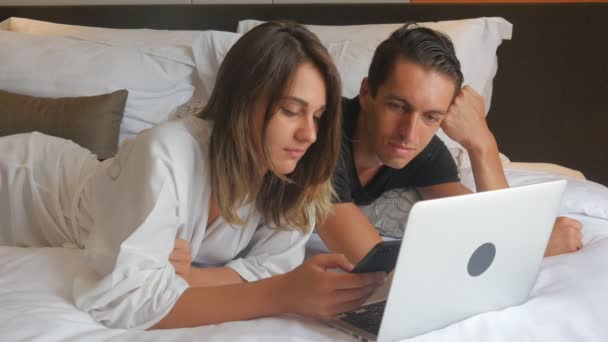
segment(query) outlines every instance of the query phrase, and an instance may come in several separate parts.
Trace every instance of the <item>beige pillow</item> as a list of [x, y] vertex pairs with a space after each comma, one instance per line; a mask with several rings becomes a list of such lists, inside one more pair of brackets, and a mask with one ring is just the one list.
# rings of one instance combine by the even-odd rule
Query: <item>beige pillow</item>
[[46, 134], [71, 140], [95, 153], [99, 159], [105, 159], [114, 156], [118, 147], [119, 130], [128, 94], [127, 90], [119, 90], [112, 93], [94, 96], [57, 98], [44, 98], [15, 94], [0, 90], [0, 136], [37, 131]]

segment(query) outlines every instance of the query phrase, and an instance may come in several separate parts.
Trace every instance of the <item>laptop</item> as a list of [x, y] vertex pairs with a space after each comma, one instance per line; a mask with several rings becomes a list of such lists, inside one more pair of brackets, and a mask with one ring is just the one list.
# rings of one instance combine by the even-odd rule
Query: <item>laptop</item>
[[418, 202], [411, 209], [396, 265], [386, 292], [373, 296], [358, 310], [344, 313], [327, 323], [367, 341], [394, 341], [419, 335], [441, 328], [483, 312], [498, 310], [525, 302], [535, 282], [545, 250], [567, 182], [563, 180], [552, 182]]

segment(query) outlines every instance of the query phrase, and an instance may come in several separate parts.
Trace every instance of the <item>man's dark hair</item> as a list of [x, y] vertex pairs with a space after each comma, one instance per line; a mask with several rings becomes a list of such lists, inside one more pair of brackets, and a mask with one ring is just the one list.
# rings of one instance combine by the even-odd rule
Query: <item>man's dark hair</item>
[[428, 28], [422, 27], [410, 22], [393, 32], [391, 36], [382, 42], [375, 51], [368, 73], [368, 82], [371, 95], [375, 97], [379, 88], [389, 77], [397, 60], [402, 58], [421, 66], [445, 75], [453, 79], [455, 83], [455, 95], [459, 93], [463, 80], [460, 63], [456, 56], [454, 47], [449, 37], [442, 33]]

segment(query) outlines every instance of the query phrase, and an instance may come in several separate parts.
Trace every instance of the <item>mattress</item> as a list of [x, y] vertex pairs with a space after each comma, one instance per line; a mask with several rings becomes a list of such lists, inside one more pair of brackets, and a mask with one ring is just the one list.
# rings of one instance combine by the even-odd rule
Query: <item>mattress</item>
[[[81, 250], [65, 248], [34, 248], [0, 247], [0, 341], [165, 341], [172, 340], [243, 341], [355, 341], [355, 338], [315, 320], [289, 315], [194, 328], [157, 331], [131, 331], [106, 328], [75, 307], [71, 295], [72, 281], [75, 275], [87, 267]], [[567, 191], [565, 196], [578, 196], [575, 206], [562, 207], [563, 214], [583, 222], [584, 247], [578, 252], [544, 259], [537, 281], [528, 300], [521, 305], [494, 312], [483, 313], [447, 327], [410, 339], [412, 341], [597, 341], [608, 341], [608, 329], [605, 323], [608, 316], [608, 233], [608, 219], [594, 214], [602, 211], [586, 211], [590, 206], [584, 204], [586, 197], [595, 204], [601, 201], [604, 189], [591, 187], [584, 193]], [[550, 174], [520, 170], [506, 171], [511, 185], [551, 179]], [[325, 246], [314, 234], [308, 244], [309, 254], [322, 252]], [[569, 210], [577, 206], [582, 210]]]

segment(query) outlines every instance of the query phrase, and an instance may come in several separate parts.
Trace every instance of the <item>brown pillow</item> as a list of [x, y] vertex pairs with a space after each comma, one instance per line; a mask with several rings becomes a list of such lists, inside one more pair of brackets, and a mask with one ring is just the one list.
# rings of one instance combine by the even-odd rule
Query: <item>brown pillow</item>
[[119, 90], [112, 93], [95, 96], [64, 98], [42, 98], [16, 94], [0, 90], [0, 136], [37, 131], [46, 134], [71, 140], [95, 153], [99, 159], [104, 159], [114, 156], [118, 147], [119, 130], [128, 94], [128, 90]]

